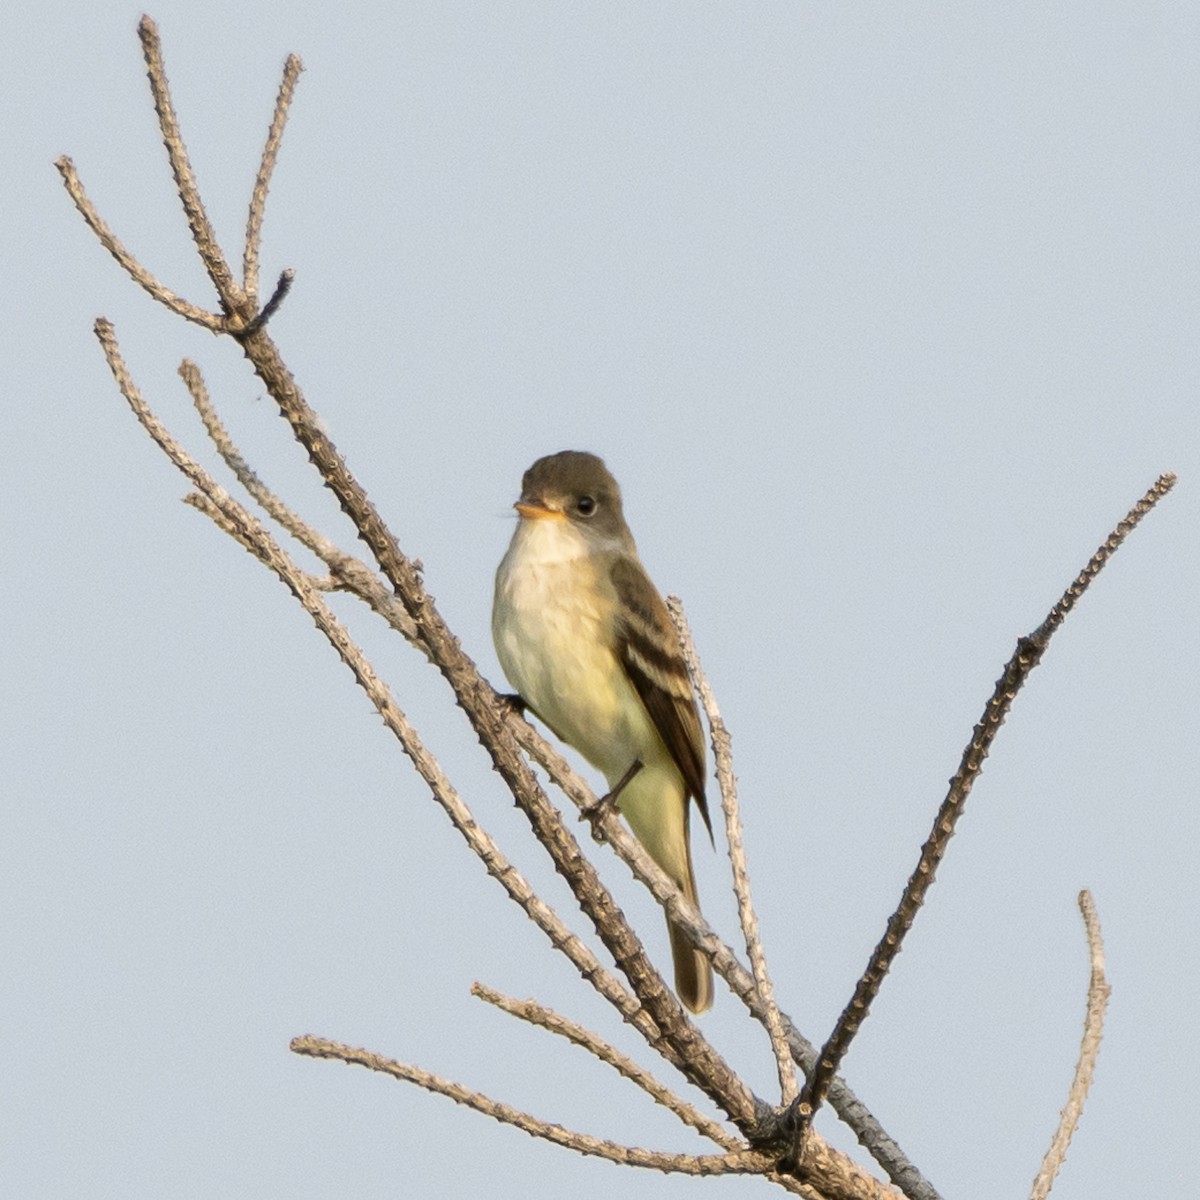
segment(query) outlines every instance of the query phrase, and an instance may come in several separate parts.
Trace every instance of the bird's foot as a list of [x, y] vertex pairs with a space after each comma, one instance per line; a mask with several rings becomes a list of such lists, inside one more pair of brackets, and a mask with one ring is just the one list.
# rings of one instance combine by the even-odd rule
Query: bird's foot
[[600, 828], [600, 821], [615, 810], [621, 792], [641, 769], [643, 765], [640, 759], [636, 759], [617, 783], [604, 795], [598, 798], [595, 803], [581, 808], [580, 817], [590, 822], [593, 838], [597, 841], [604, 841]]

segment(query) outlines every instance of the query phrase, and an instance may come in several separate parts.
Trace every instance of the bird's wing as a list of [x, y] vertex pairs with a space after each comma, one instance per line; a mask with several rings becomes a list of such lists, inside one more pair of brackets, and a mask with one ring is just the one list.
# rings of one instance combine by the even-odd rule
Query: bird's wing
[[665, 604], [639, 562], [622, 554], [614, 560], [611, 578], [621, 603], [616, 639], [620, 661], [679, 770], [690, 795], [694, 797], [711, 839], [712, 833], [705, 795], [705, 754], [702, 727], [688, 673], [678, 644], [678, 636]]

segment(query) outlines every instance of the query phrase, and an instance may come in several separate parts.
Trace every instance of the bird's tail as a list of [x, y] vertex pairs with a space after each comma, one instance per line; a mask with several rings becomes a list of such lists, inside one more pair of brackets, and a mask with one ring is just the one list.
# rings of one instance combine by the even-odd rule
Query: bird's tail
[[[668, 919], [668, 931], [674, 966], [676, 992], [680, 1000], [691, 1012], [699, 1014], [708, 1010], [713, 1002], [713, 975], [710, 959], [690, 943], [683, 931]], [[689, 870], [686, 879], [676, 881], [694, 906], [698, 908], [697, 896], [691, 869], [689, 848]]]

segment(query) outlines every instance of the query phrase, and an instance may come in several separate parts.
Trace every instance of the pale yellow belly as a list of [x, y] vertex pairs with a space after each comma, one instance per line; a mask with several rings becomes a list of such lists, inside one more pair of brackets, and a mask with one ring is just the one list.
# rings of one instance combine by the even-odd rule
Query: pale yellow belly
[[612, 648], [617, 598], [607, 580], [597, 576], [593, 561], [585, 556], [561, 554], [552, 539], [559, 535], [550, 522], [536, 522], [524, 541], [519, 533], [497, 573], [492, 638], [507, 678], [538, 717], [605, 775], [612, 788], [636, 760], [644, 764], [617, 800], [635, 834], [659, 864], [682, 885], [692, 889], [687, 837], [686, 794], [682, 777]]
[[598, 590], [590, 564], [584, 559], [560, 563], [541, 563], [502, 570], [497, 581], [497, 601], [493, 615], [493, 634], [498, 656], [507, 677], [530, 707], [563, 739], [580, 752], [612, 782], [622, 776], [638, 752], [647, 749], [648, 736], [657, 739], [647, 713], [611, 648], [613, 597]]

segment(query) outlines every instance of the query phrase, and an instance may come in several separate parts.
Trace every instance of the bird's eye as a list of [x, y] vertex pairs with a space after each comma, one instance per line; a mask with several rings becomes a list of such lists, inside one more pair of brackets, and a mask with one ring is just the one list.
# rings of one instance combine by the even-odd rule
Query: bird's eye
[[590, 517], [595, 512], [597, 505], [596, 499], [588, 495], [584, 495], [577, 500], [576, 505], [576, 511], [581, 515], [585, 517]]

